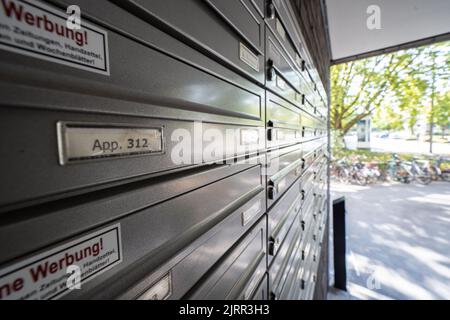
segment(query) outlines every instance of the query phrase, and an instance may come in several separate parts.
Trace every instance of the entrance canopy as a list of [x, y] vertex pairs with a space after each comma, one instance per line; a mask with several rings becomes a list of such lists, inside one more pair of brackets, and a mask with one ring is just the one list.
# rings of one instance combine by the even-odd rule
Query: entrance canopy
[[338, 63], [417, 46], [450, 39], [450, 0], [325, 0], [332, 58], [332, 63]]

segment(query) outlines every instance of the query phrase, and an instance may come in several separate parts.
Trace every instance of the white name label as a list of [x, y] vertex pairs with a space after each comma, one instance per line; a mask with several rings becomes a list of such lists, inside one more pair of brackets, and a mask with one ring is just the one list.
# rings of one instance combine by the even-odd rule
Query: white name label
[[251, 145], [255, 145], [259, 144], [260, 132], [258, 129], [241, 129], [240, 134], [241, 132], [241, 145], [247, 145], [245, 146]]
[[284, 90], [286, 90], [287, 86], [286, 87], [286, 82], [279, 76], [277, 76], [276, 79], [276, 85], [279, 89]]
[[82, 18], [80, 29], [69, 29], [66, 24], [68, 16], [65, 12], [56, 9], [52, 7], [33, 0], [1, 0], [0, 5], [0, 48], [9, 51], [89, 71], [109, 75], [108, 39], [106, 32], [87, 23]]
[[58, 298], [78, 288], [71, 286], [70, 278], [77, 274], [68, 272], [68, 268], [75, 266], [79, 269], [78, 289], [82, 289], [83, 284], [120, 263], [122, 259], [120, 224], [116, 224], [90, 234], [42, 253], [20, 262], [0, 271], [0, 300], [16, 300], [20, 299], [31, 300], [45, 300]]
[[167, 273], [163, 278], [158, 281], [153, 285], [142, 295], [137, 299], [141, 300], [164, 300], [170, 297], [170, 296], [172, 292], [172, 286], [171, 273]]
[[278, 33], [281, 37], [284, 41], [285, 40], [286, 34], [283, 26], [279, 20], [280, 19], [276, 19], [276, 29]]
[[258, 201], [255, 203], [248, 209], [242, 213], [242, 225], [244, 226], [248, 224], [249, 222], [253, 220], [253, 218], [257, 216], [261, 211], [262, 209], [261, 202], [258, 198]]
[[58, 130], [60, 161], [62, 165], [69, 163], [90, 160], [109, 158], [160, 153], [163, 152], [162, 127], [156, 128], [97, 125], [82, 124], [58, 123]]
[[259, 72], [259, 60], [258, 56], [254, 54], [251, 50], [247, 48], [244, 44], [240, 43], [240, 53], [239, 51], [240, 56], [240, 60], [244, 62], [256, 71]]

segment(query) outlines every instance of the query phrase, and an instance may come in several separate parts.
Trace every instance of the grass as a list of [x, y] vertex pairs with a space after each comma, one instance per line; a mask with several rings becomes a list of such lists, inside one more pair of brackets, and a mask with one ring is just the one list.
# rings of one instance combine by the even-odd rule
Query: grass
[[[375, 152], [368, 150], [353, 150], [342, 148], [334, 148], [333, 151], [333, 157], [338, 159], [343, 158], [359, 158], [363, 162], [386, 162], [391, 160], [393, 153], [387, 152]], [[421, 159], [430, 159], [432, 158], [424, 155], [408, 154], [401, 153], [403, 154], [398, 154], [398, 157], [402, 160], [407, 161], [411, 161], [415, 157]]]

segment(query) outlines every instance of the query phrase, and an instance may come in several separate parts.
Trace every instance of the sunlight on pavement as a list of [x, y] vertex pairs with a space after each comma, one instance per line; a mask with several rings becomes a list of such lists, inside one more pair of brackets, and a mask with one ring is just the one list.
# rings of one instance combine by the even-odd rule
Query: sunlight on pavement
[[[379, 184], [362, 187], [333, 182], [331, 187], [332, 199], [341, 196], [346, 196], [347, 224], [347, 239], [348, 299], [450, 299], [450, 230], [450, 184], [443, 182], [433, 182], [427, 186], [412, 184]], [[338, 295], [331, 299], [345, 298]]]
[[344, 184], [332, 183], [332, 190], [336, 192], [358, 192], [360, 191], [369, 189], [369, 187], [363, 186], [354, 185], [348, 184]]
[[445, 195], [441, 194], [430, 194], [420, 197], [412, 197], [408, 198], [408, 200], [420, 202], [425, 203], [431, 203], [446, 206], [449, 208], [448, 212], [450, 213], [450, 194]]
[[393, 300], [393, 299], [377, 292], [369, 289], [363, 286], [353, 283], [349, 283], [348, 286], [348, 293], [355, 298], [362, 300]]

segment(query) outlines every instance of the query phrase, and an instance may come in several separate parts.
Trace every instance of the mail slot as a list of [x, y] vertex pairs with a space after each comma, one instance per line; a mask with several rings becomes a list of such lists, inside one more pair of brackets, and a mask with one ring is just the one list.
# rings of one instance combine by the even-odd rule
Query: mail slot
[[317, 252], [318, 248], [317, 244], [312, 240], [312, 230], [311, 228], [303, 238], [301, 243], [302, 257], [301, 265], [296, 275], [296, 280], [295, 280], [298, 284], [298, 289], [295, 293], [295, 299], [300, 300], [308, 300], [312, 298], [311, 291], [315, 288], [311, 288], [311, 279], [316, 269], [317, 265], [314, 261], [314, 256], [317, 256]]
[[299, 73], [294, 63], [283, 49], [276, 38], [268, 28], [266, 34], [266, 61], [267, 67], [266, 86], [272, 91], [276, 93], [301, 109], [303, 107], [305, 98], [302, 89], [304, 85], [304, 81], [302, 77]]
[[313, 192], [308, 192], [310, 193], [306, 193], [304, 203], [303, 201], [301, 217], [302, 228], [305, 230], [310, 230], [314, 222], [314, 217], [315, 213], [314, 211], [314, 207], [316, 196]]
[[194, 1], [158, 0], [154, 1], [136, 0], [123, 1], [117, 0], [115, 3], [149, 23], [157, 26], [185, 43], [226, 64], [230, 67], [262, 83], [264, 82], [264, 69], [263, 64], [264, 44], [263, 40], [264, 30], [263, 13], [260, 7], [250, 0], [239, 1], [235, 0], [228, 1], [212, 0]]
[[[299, 29], [294, 26], [293, 22], [295, 18], [293, 20], [293, 12], [292, 8], [288, 8], [289, 5], [284, 0], [273, 0], [268, 2], [268, 9], [272, 8], [272, 15], [267, 17], [266, 22], [268, 27], [281, 45], [291, 61], [293, 61], [297, 70], [305, 80], [303, 84], [306, 85], [306, 82], [309, 81], [308, 75], [304, 69], [304, 52], [305, 44], [299, 33]], [[304, 92], [303, 87], [300, 91]]]
[[301, 156], [302, 152], [298, 145], [294, 145], [294, 146], [272, 151], [267, 154], [267, 162], [268, 166], [266, 174], [267, 174], [267, 187], [269, 206], [273, 204], [275, 200], [279, 198], [300, 176], [302, 171], [302, 160]]
[[253, 297], [253, 300], [267, 300], [269, 299], [268, 284], [268, 278], [267, 273], [266, 273], [261, 281], [261, 282], [258, 287], [255, 291], [255, 293]]
[[303, 237], [300, 243], [299, 248], [298, 257], [293, 263], [291, 270], [282, 294], [280, 299], [299, 300], [304, 292], [304, 291], [308, 289], [309, 278], [308, 277], [311, 271], [311, 257], [314, 251], [313, 246], [307, 241], [307, 237]]
[[322, 214], [319, 229], [319, 245], [321, 246], [323, 245], [324, 235], [327, 230], [327, 216], [326, 212], [324, 213], [320, 213]]
[[[264, 124], [262, 108], [264, 90], [251, 82], [229, 71], [198, 53], [193, 49], [108, 1], [101, 0], [97, 1], [78, 0], [69, 4], [79, 4], [85, 20], [97, 26], [106, 22], [111, 29], [103, 28], [108, 37], [108, 54], [111, 74], [107, 76], [41, 60], [37, 64], [35, 59], [13, 53], [1, 51], [1, 74], [4, 79], [14, 77], [14, 83], [1, 83], [8, 95], [2, 97], [2, 105], [25, 105], [32, 107], [93, 112], [110, 112], [123, 115], [162, 117], [204, 120], [206, 114], [220, 122], [226, 122], [233, 118], [239, 118]], [[184, 53], [184, 59], [175, 58], [177, 53]], [[204, 68], [193, 67], [203, 64]], [[192, 1], [186, 1], [182, 3], [195, 3]]]
[[215, 265], [205, 278], [200, 280], [196, 287], [186, 294], [185, 299], [218, 300], [248, 300], [252, 299], [257, 295], [262, 295], [258, 288], [265, 274], [266, 268], [266, 245], [265, 241], [266, 237], [266, 218], [264, 217], [230, 252], [229, 251], [226, 255], [219, 263]]
[[274, 257], [277, 253], [293, 222], [298, 216], [301, 208], [302, 200], [302, 195], [299, 191], [300, 187], [300, 182], [296, 181], [290, 188], [280, 199], [272, 209], [268, 212], [268, 257], [269, 265]]
[[325, 232], [327, 231], [328, 225], [328, 214], [326, 208], [326, 201], [324, 201], [324, 205], [321, 211], [320, 210], [321, 216], [321, 217], [319, 229], [319, 242], [320, 246], [322, 246], [324, 239]]
[[[156, 184], [150, 181], [130, 184], [123, 188], [109, 190], [86, 197], [71, 198], [43, 206], [18, 211], [15, 222], [1, 226], [0, 233], [0, 270], [8, 266], [17, 258], [32, 255], [36, 252], [49, 250], [53, 244], [59, 244], [80, 234], [90, 233], [92, 228], [99, 228], [113, 224], [119, 224], [121, 229], [121, 244], [122, 262], [102, 275], [83, 284], [82, 289], [72, 291], [66, 298], [116, 298], [120, 296], [127, 298], [136, 298], [169, 273], [172, 290], [171, 298], [181, 298], [202, 275], [265, 213], [264, 189], [261, 183], [261, 165], [235, 165], [231, 166], [221, 166], [201, 171], [197, 170], [182, 178], [176, 176]], [[242, 214], [251, 211], [248, 223], [243, 223]]]
[[266, 94], [266, 104], [267, 132], [267, 148], [286, 146], [285, 145], [293, 144], [301, 141], [301, 133], [300, 129], [301, 117], [301, 110], [284, 100], [269, 92]]
[[[301, 69], [302, 65], [302, 60], [296, 50], [294, 40], [291, 34], [285, 26], [289, 23], [289, 19], [280, 12], [281, 1], [268, 1], [268, 6], [272, 6], [270, 7], [273, 8], [272, 16], [266, 18], [268, 28], [270, 29], [290, 58], [292, 60], [297, 64], [297, 68]], [[294, 59], [297, 57], [297, 60]]]
[[274, 300], [277, 299], [283, 299], [283, 289], [288, 281], [287, 280], [290, 274], [289, 272], [291, 267], [295, 266], [295, 262], [302, 258], [299, 250], [303, 232], [300, 227], [298, 218], [296, 219], [292, 225], [277, 254], [269, 268], [269, 282], [270, 298]]
[[302, 206], [305, 204], [308, 199], [310, 195], [310, 194], [314, 193], [313, 181], [314, 175], [312, 171], [313, 170], [307, 169], [303, 174], [301, 178], [301, 184], [302, 202]]
[[316, 160], [317, 158], [322, 156], [323, 152], [323, 141], [320, 139], [315, 139], [302, 143], [303, 159], [302, 157], [304, 164], [304, 169], [306, 169], [310, 167]]
[[320, 121], [316, 118], [306, 113], [302, 113], [302, 137], [304, 141], [306, 141], [319, 138], [326, 136], [326, 130], [322, 128], [322, 125]]
[[[278, 42], [283, 50], [286, 54], [288, 60], [292, 61], [292, 67], [298, 75], [298, 84], [297, 79], [293, 77], [293, 73], [289, 71], [288, 74], [292, 74], [292, 79], [288, 81], [303, 95], [303, 104], [302, 108], [314, 114], [316, 105], [314, 95], [314, 88], [316, 87], [308, 72], [305, 61], [307, 57], [304, 40], [297, 27], [292, 23], [295, 18], [292, 14], [293, 10], [286, 1], [278, 0], [271, 0], [268, 5], [273, 7], [273, 16], [266, 19], [268, 28], [271, 31], [266, 34], [271, 34]], [[307, 65], [311, 68], [311, 63]]]
[[302, 290], [300, 294], [299, 300], [311, 300], [313, 297], [314, 287], [313, 282], [314, 284], [314, 276], [313, 272], [310, 267], [309, 267], [302, 270], [302, 281], [301, 279], [302, 286]]
[[[197, 124], [193, 122], [155, 119], [151, 118], [108, 115], [97, 113], [42, 110], [33, 108], [21, 108], [5, 107], [0, 109], [0, 117], [4, 134], [0, 135], [0, 142], [3, 147], [1, 152], [2, 160], [10, 164], [0, 169], [2, 179], [0, 201], [0, 211], [16, 206], [23, 206], [30, 203], [49, 201], [61, 197], [62, 193], [69, 192], [74, 195], [104, 188], [180, 168], [185, 168], [208, 162], [223, 162], [227, 158], [235, 158], [236, 152], [251, 153], [264, 147], [264, 130], [256, 127], [225, 125]], [[215, 153], [206, 151], [215, 143], [206, 139], [208, 132], [212, 132], [224, 141], [217, 145], [226, 147]], [[200, 148], [194, 148], [194, 138], [204, 140]], [[16, 130], [22, 126], [24, 130]]]
[[[0, 299], [118, 299], [131, 300], [210, 299], [222, 300], [311, 299], [314, 293], [328, 218], [327, 179], [328, 97], [305, 41], [293, 2], [281, 0], [96, 0], [8, 0], [0, 16], [3, 42], [0, 52], [0, 146], [1, 168], [0, 207]], [[82, 30], [71, 30], [65, 23], [68, 5], [78, 5], [82, 14]], [[66, 280], [72, 266], [81, 268], [81, 290], [70, 290]], [[16, 292], [8, 291], [14, 280], [24, 278], [24, 287]], [[65, 35], [59, 35], [57, 26], [64, 27]], [[42, 17], [45, 27], [34, 24]]]

